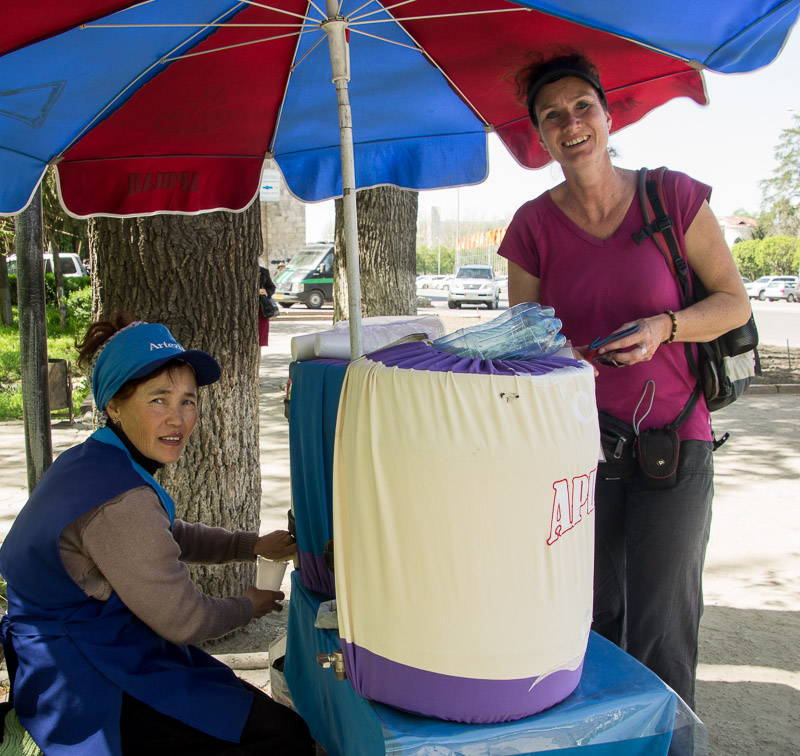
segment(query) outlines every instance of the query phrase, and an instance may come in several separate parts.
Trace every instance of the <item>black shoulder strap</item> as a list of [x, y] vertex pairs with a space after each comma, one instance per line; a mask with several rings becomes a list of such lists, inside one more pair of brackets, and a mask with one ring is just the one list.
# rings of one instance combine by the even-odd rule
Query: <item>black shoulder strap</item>
[[[647, 238], [652, 239], [664, 257], [672, 274], [677, 280], [681, 297], [681, 307], [685, 308], [694, 302], [690, 281], [688, 264], [681, 253], [673, 230], [674, 222], [667, 213], [662, 200], [664, 167], [652, 172], [653, 176], [648, 176], [651, 172], [645, 167], [638, 171], [638, 194], [642, 208], [645, 224], [640, 231], [632, 236], [638, 246]], [[685, 341], [684, 345], [687, 361], [691, 371], [697, 380], [696, 386], [683, 409], [671, 426], [677, 429], [691, 413], [699, 398], [700, 392], [700, 372], [690, 343]], [[656, 237], [660, 233], [667, 245], [668, 254]], [[652, 207], [655, 218], [651, 221], [649, 206]]]
[[[682, 298], [682, 307], [687, 307], [694, 302], [689, 277], [689, 270], [685, 259], [681, 253], [673, 230], [674, 222], [667, 213], [661, 198], [664, 168], [654, 172], [654, 178], [648, 178], [649, 171], [645, 168], [639, 170], [639, 196], [646, 223], [638, 233], [633, 235], [634, 240], [639, 246], [645, 238], [651, 238], [664, 256], [672, 274], [677, 278]], [[655, 236], [659, 232], [667, 245], [669, 255], [664, 249]], [[655, 215], [655, 219], [651, 223], [648, 202]]]

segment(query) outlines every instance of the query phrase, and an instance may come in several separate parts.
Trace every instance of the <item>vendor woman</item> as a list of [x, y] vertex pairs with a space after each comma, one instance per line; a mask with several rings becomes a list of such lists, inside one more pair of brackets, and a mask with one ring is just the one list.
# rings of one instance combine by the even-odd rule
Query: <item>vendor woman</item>
[[134, 321], [128, 314], [92, 324], [80, 345], [80, 359], [87, 363], [102, 427], [81, 444], [62, 453], [44, 475], [14, 523], [0, 551], [0, 571], [8, 585], [8, 615], [3, 620], [4, 645], [18, 663], [13, 682], [13, 703], [18, 717], [47, 756], [158, 753], [183, 754], [311, 754], [313, 742], [301, 717], [235, 676], [231, 669], [192, 645], [228, 633], [272, 611], [280, 611], [284, 593], [248, 587], [243, 595], [217, 599], [203, 594], [194, 586], [186, 563], [216, 564], [251, 561], [258, 555], [281, 560], [296, 551], [293, 538], [283, 530], [264, 535], [187, 523], [175, 518], [174, 502], [153, 476], [158, 469], [179, 459], [198, 420], [198, 386], [211, 384], [220, 377], [220, 365], [206, 352], [184, 350], [164, 325]]

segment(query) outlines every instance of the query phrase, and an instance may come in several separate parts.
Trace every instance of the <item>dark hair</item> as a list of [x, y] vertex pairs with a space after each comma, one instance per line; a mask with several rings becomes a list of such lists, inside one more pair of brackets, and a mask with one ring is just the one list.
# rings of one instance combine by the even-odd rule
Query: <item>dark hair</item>
[[518, 71], [515, 77], [516, 93], [519, 100], [525, 103], [534, 126], [538, 129], [538, 122], [535, 114], [534, 105], [535, 97], [541, 87], [566, 76], [573, 75], [584, 79], [594, 87], [605, 110], [609, 110], [608, 102], [604, 91], [599, 79], [599, 73], [597, 69], [585, 55], [575, 52], [568, 52], [546, 60], [538, 59], [531, 62]]
[[[124, 310], [119, 310], [111, 315], [107, 320], [96, 321], [90, 325], [81, 341], [76, 341], [75, 346], [79, 351], [78, 364], [87, 368], [91, 362], [93, 355], [108, 339], [121, 330], [137, 320], [136, 316]], [[134, 393], [138, 385], [158, 376], [175, 368], [187, 365], [184, 361], [176, 358], [160, 366], [151, 373], [128, 381], [121, 386], [113, 397], [119, 400], [124, 400]]]
[[75, 345], [79, 353], [78, 364], [85, 368], [88, 367], [94, 354], [101, 345], [116, 333], [129, 325], [137, 319], [134, 315], [124, 310], [120, 310], [111, 315], [108, 320], [96, 321], [90, 325], [81, 341], [76, 340]]

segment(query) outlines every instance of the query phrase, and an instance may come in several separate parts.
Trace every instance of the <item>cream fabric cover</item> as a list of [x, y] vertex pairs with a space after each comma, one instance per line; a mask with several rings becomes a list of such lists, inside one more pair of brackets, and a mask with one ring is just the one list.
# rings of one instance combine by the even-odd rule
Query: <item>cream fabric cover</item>
[[340, 634], [343, 639], [396, 662], [437, 673], [480, 679], [507, 680], [548, 674], [559, 669], [576, 669], [584, 656], [591, 620], [593, 563], [594, 484], [600, 443], [591, 366], [561, 369], [544, 376], [495, 376], [389, 368], [362, 357], [349, 366], [341, 397], [335, 441], [333, 484], [333, 517], [336, 586]]

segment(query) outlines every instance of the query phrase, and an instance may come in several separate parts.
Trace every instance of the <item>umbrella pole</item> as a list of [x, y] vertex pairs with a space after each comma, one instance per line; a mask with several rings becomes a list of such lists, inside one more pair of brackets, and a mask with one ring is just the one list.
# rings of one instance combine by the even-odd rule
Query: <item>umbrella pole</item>
[[364, 353], [361, 314], [361, 302], [355, 176], [351, 110], [349, 102], [348, 85], [350, 74], [346, 23], [338, 14], [337, 0], [327, 0], [328, 19], [322, 25], [327, 35], [329, 45], [333, 78], [337, 94], [340, 136], [345, 244], [350, 332], [351, 359], [356, 359]]

